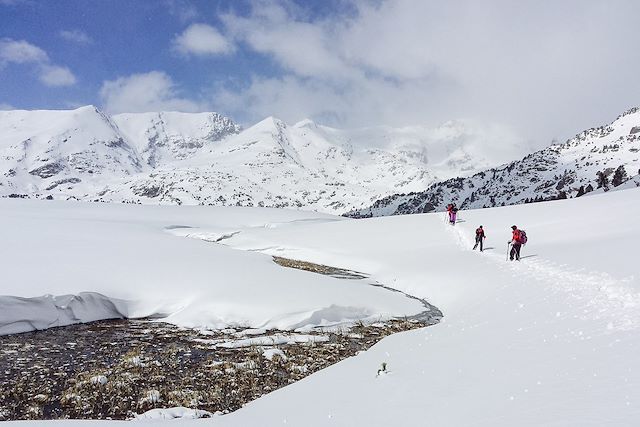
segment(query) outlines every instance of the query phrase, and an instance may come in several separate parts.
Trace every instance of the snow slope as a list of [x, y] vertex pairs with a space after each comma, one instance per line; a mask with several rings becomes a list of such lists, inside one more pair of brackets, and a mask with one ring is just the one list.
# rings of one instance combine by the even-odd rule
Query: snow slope
[[[624, 212], [627, 218], [640, 218], [640, 188], [579, 199], [460, 212], [463, 221], [454, 227], [444, 224], [441, 214], [414, 215], [308, 225], [296, 230], [257, 230], [236, 235], [225, 243], [244, 249], [270, 248], [267, 252], [285, 248], [284, 253], [294, 257], [371, 272], [376, 278], [415, 295], [423, 296], [443, 310], [445, 321], [435, 326], [388, 337], [367, 352], [257, 400], [236, 413], [215, 420], [215, 426], [265, 425], [344, 426], [432, 425], [519, 426], [626, 426], [635, 425], [640, 416], [640, 372], [637, 368], [637, 355], [640, 348], [640, 281], [635, 244], [640, 238], [640, 224], [629, 220], [622, 226], [614, 220], [617, 212]], [[520, 263], [504, 261], [512, 223], [526, 229], [530, 239]], [[480, 223], [486, 228], [487, 237], [485, 253], [471, 251], [473, 231]], [[376, 378], [376, 370], [386, 361], [391, 373]]]
[[[544, 149], [530, 154], [520, 160], [479, 172], [468, 177], [458, 177], [434, 184], [419, 193], [397, 194], [378, 200], [369, 207], [351, 212], [349, 216], [364, 217], [398, 214], [419, 213], [444, 210], [447, 204], [453, 202], [465, 209], [510, 205], [535, 200], [552, 200], [558, 198], [580, 196], [600, 187], [597, 181], [597, 174], [602, 173], [610, 183], [602, 188], [607, 190], [617, 188], [621, 184], [614, 181], [616, 170], [622, 166], [628, 178], [640, 173], [640, 108], [633, 108], [623, 113], [610, 124], [585, 130], [563, 144], [554, 144]], [[633, 182], [622, 184], [623, 188], [634, 187]]]
[[165, 163], [190, 157], [195, 154], [208, 143], [221, 140], [226, 136], [239, 133], [241, 128], [230, 119], [215, 113], [152, 112], [154, 113], [126, 113], [115, 115], [111, 118], [119, 129], [124, 138], [136, 149], [144, 163], [153, 168]]
[[111, 119], [92, 106], [87, 106], [71, 111], [0, 111], [0, 191], [3, 196], [15, 193], [23, 194], [56, 193], [67, 187], [75, 187], [81, 192], [90, 191], [104, 181], [116, 176], [127, 176], [141, 171], [142, 167], [135, 151], [123, 138], [118, 129]]
[[[220, 426], [277, 425], [313, 426], [466, 425], [483, 426], [632, 426], [640, 419], [640, 372], [636, 366], [640, 347], [640, 277], [635, 246], [640, 237], [640, 224], [630, 219], [622, 225], [614, 220], [621, 211], [628, 218], [640, 218], [640, 188], [575, 199], [460, 212], [461, 221], [454, 228], [445, 224], [441, 213], [338, 221], [301, 221], [294, 226], [248, 227], [220, 242], [233, 248], [249, 251], [236, 254], [258, 256], [255, 252], [272, 253], [371, 273], [380, 281], [417, 296], [425, 297], [444, 312], [444, 321], [432, 327], [393, 335], [361, 354], [254, 401], [235, 413], [209, 420], [177, 422]], [[185, 244], [171, 254], [176, 255], [199, 240], [219, 236], [221, 229], [189, 212], [193, 233], [182, 234]], [[528, 231], [529, 240], [520, 262], [505, 262], [506, 243], [513, 223]], [[485, 253], [471, 251], [473, 230], [482, 223], [488, 235]], [[143, 222], [122, 221], [127, 230], [150, 227]], [[389, 373], [375, 377], [381, 362], [387, 362]], [[61, 421], [65, 425], [83, 426], [97, 423]]]
[[281, 267], [263, 254], [236, 251], [212, 242], [181, 237], [191, 227], [205, 227], [216, 232], [214, 241], [245, 229], [284, 226], [296, 227], [303, 223], [335, 221], [339, 218], [319, 214], [268, 209], [139, 206], [15, 200], [3, 199], [0, 203], [0, 240], [0, 268], [3, 273], [0, 295], [0, 335], [100, 319], [126, 317], [133, 318], [152, 317], [186, 327], [221, 328], [238, 325], [247, 327], [293, 329], [307, 326], [328, 325], [420, 313], [423, 309], [421, 304], [402, 295], [369, 285], [367, 281], [352, 281], [347, 288], [339, 279]]
[[289, 125], [272, 116], [242, 131], [232, 120], [215, 113], [194, 114], [171, 112], [124, 114], [109, 117], [91, 106], [71, 111], [0, 111], [0, 196], [65, 199], [152, 204], [228, 205], [302, 208], [338, 214], [368, 206], [377, 199], [400, 192], [418, 191], [439, 180], [468, 174], [508, 160], [523, 153], [524, 149], [514, 136], [499, 129], [494, 129], [463, 121], [449, 122], [437, 128], [414, 127], [398, 128], [380, 127], [344, 130], [321, 126], [309, 120]]

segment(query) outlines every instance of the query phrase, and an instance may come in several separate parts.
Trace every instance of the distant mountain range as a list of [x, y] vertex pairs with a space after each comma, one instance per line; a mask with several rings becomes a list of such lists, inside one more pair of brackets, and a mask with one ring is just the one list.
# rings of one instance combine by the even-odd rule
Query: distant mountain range
[[339, 214], [365, 208], [377, 200], [395, 194], [422, 190], [441, 180], [470, 174], [507, 161], [525, 152], [522, 146], [498, 143], [495, 137], [466, 122], [449, 122], [438, 128], [412, 127], [401, 128], [379, 127], [351, 130], [329, 128], [306, 120], [291, 126], [272, 116], [244, 130], [230, 119], [216, 113], [186, 113], [168, 112], [107, 115], [91, 105], [70, 111], [0, 111], [0, 196], [155, 204], [203, 204], [302, 208]]
[[574, 197], [606, 191], [640, 186], [640, 108], [634, 108], [625, 112], [610, 124], [586, 130], [562, 144], [555, 144], [530, 154], [519, 160], [478, 172], [468, 177], [457, 177], [433, 184], [423, 191], [392, 195], [380, 199], [367, 208], [350, 211], [347, 216], [364, 217], [420, 213], [444, 210], [447, 203], [455, 203], [462, 208], [481, 208]]

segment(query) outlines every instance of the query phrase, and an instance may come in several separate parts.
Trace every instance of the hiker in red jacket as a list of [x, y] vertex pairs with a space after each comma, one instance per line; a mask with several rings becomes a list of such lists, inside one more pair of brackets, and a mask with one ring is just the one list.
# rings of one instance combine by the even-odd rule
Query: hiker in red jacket
[[510, 256], [510, 260], [513, 261], [515, 256], [516, 261], [520, 261], [520, 251], [523, 241], [522, 237], [521, 232], [516, 225], [512, 225], [512, 238], [509, 242], [511, 245]]
[[476, 229], [475, 242], [473, 249], [474, 250], [479, 246], [480, 251], [482, 252], [483, 250], [483, 241], [486, 237], [482, 225], [481, 225]]

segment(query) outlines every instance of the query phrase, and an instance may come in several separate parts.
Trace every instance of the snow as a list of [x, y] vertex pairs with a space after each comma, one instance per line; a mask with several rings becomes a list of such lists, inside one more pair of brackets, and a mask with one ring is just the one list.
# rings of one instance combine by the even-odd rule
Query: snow
[[[628, 111], [609, 124], [583, 131], [563, 144], [555, 144], [527, 155], [523, 158], [498, 167], [479, 172], [469, 177], [458, 177], [435, 184], [417, 193], [407, 194], [396, 194], [376, 201], [368, 208], [352, 212], [351, 216], [375, 216], [442, 211], [448, 203], [454, 203], [465, 209], [510, 205], [536, 199], [553, 200], [562, 195], [569, 198], [577, 196], [580, 191], [590, 194], [590, 190], [598, 188], [597, 173], [603, 173], [611, 182], [616, 168], [624, 167], [630, 179], [618, 187], [608, 186], [612, 189], [636, 188], [640, 183], [636, 174], [640, 172], [640, 135], [632, 130], [640, 126], [640, 109], [635, 108]], [[602, 189], [593, 193], [606, 191]]]
[[419, 313], [422, 308], [420, 304], [406, 297], [372, 286], [363, 280], [346, 287], [340, 279], [281, 267], [264, 254], [243, 252], [198, 239], [175, 236], [174, 231], [212, 227], [227, 234], [253, 228], [281, 229], [288, 220], [292, 229], [307, 223], [342, 221], [335, 217], [321, 214], [267, 209], [145, 206], [3, 199], [0, 203], [0, 221], [3, 225], [0, 254], [3, 282], [0, 300], [0, 335], [109, 318], [157, 318], [180, 326], [209, 329], [235, 327], [293, 329], [305, 326], [332, 325]]
[[91, 384], [102, 385], [106, 385], [108, 381], [107, 377], [103, 375], [97, 375], [90, 378], [90, 382]]
[[329, 337], [322, 335], [315, 335], [293, 334], [289, 335], [285, 334], [277, 334], [261, 337], [257, 337], [220, 343], [216, 346], [224, 348], [236, 348], [256, 346], [268, 346], [301, 343], [316, 343], [329, 341]]
[[141, 414], [135, 416], [135, 420], [141, 421], [156, 420], [192, 419], [205, 418], [210, 418], [215, 414], [202, 410], [198, 410], [182, 407], [175, 407], [173, 408], [163, 408], [153, 409]]
[[[461, 212], [456, 226], [446, 225], [440, 213], [356, 220], [300, 221], [277, 227], [265, 227], [265, 223], [285, 223], [291, 212], [262, 211], [258, 222], [253, 210], [205, 210], [169, 210], [151, 209], [107, 211], [105, 206], [97, 207], [91, 222], [84, 213], [57, 204], [44, 210], [24, 202], [1, 205], [6, 234], [37, 235], [44, 230], [37, 223], [55, 220], [62, 234], [29, 239], [39, 264], [51, 269], [54, 264], [44, 262], [54, 254], [48, 241], [70, 239], [69, 227], [61, 218], [87, 221], [104, 239], [105, 222], [127, 240], [117, 248], [129, 256], [137, 249], [136, 266], [127, 266], [120, 257], [117, 265], [128, 267], [128, 275], [139, 269], [150, 275], [146, 257], [156, 259], [154, 267], [167, 275], [166, 258], [155, 258], [168, 249], [174, 262], [199, 256], [199, 247], [207, 248], [208, 260], [228, 274], [216, 257], [225, 257], [224, 265], [241, 256], [245, 265], [234, 274], [246, 275], [249, 268], [260, 274], [266, 287], [288, 292], [286, 276], [305, 272], [266, 268], [269, 253], [367, 273], [380, 282], [429, 301], [444, 312], [444, 320], [437, 325], [388, 336], [368, 350], [267, 395], [230, 414], [208, 421], [177, 421], [181, 423], [202, 422], [224, 427], [256, 425], [353, 426], [425, 425], [534, 426], [636, 425], [640, 415], [640, 372], [636, 367], [640, 346], [640, 277], [635, 246], [640, 236], [640, 188], [575, 199]], [[168, 224], [185, 224], [202, 233], [227, 226], [240, 232], [215, 244], [160, 231]], [[314, 293], [317, 278], [324, 290], [312, 300], [329, 293], [347, 298], [360, 281], [340, 281], [331, 292], [329, 278], [305, 274], [304, 294]], [[529, 240], [518, 263], [504, 260], [513, 223], [528, 231]], [[236, 289], [247, 301], [233, 307], [235, 313], [282, 301], [253, 295], [260, 287]], [[0, 258], [10, 277], [28, 278], [32, 273], [5, 249]], [[484, 253], [471, 250], [473, 230], [482, 223], [487, 235]], [[144, 254], [134, 238], [126, 239], [125, 231], [137, 238], [151, 239]], [[287, 317], [295, 307], [308, 303], [299, 296], [288, 301]], [[372, 306], [376, 299], [363, 289], [358, 297]], [[193, 279], [192, 265], [172, 265]], [[60, 287], [51, 271], [47, 287]], [[169, 294], [172, 288], [165, 282], [155, 288]], [[98, 422], [59, 421], [63, 424], [90, 425]], [[83, 290], [95, 290], [96, 282], [84, 282]], [[383, 363], [387, 364], [387, 374], [376, 375]], [[187, 285], [180, 288], [183, 293], [200, 289]], [[394, 298], [394, 293], [384, 293], [385, 303]], [[47, 247], [46, 257], [35, 243]], [[8, 247], [18, 244], [15, 235]], [[27, 253], [24, 245], [15, 252]], [[25, 287], [13, 286], [12, 293]], [[29, 422], [35, 425], [57, 422]]]
[[217, 141], [226, 136], [240, 131], [240, 127], [234, 124], [230, 119], [214, 113], [151, 112], [153, 113], [127, 113], [115, 115], [111, 118], [125, 139], [137, 150], [145, 164], [153, 167], [171, 161], [183, 159], [192, 155], [204, 146], [211, 146]]
[[[267, 252], [286, 247], [285, 253], [312, 261], [368, 272], [378, 279], [411, 294], [423, 296], [444, 311], [444, 321], [433, 327], [389, 336], [368, 351], [246, 405], [244, 409], [215, 421], [222, 426], [291, 424], [311, 426], [331, 424], [384, 426], [398, 424], [419, 425], [426, 420], [432, 425], [634, 425], [640, 415], [640, 379], [635, 360], [639, 350], [640, 306], [640, 279], [634, 246], [640, 238], [640, 225], [633, 221], [615, 222], [620, 211], [628, 218], [640, 218], [640, 190], [627, 190], [588, 198], [461, 212], [462, 222], [453, 227], [444, 224], [440, 213], [307, 225], [297, 230], [255, 230], [235, 236], [224, 243], [245, 249], [270, 247]], [[529, 240], [520, 263], [505, 261], [507, 242], [513, 222], [527, 230]], [[473, 230], [482, 223], [488, 236], [483, 253], [471, 251]], [[389, 374], [375, 378], [382, 361], [388, 363]]]
[[271, 360], [276, 356], [280, 357], [283, 361], [284, 361], [288, 360], [285, 354], [282, 350], [274, 348], [269, 348], [271, 349], [264, 349], [262, 354], [266, 359]]
[[437, 180], [471, 173], [522, 154], [524, 148], [509, 134], [462, 121], [446, 123], [436, 129], [418, 126], [402, 128], [377, 127], [351, 130], [328, 128], [308, 120], [291, 126], [272, 116], [242, 131], [231, 119], [215, 113], [150, 112], [109, 116], [90, 106], [69, 111], [0, 111], [0, 195], [6, 197], [10, 195], [36, 198], [73, 199], [152, 204], [285, 207], [341, 214], [350, 210], [369, 206], [374, 200], [399, 192], [420, 191]]

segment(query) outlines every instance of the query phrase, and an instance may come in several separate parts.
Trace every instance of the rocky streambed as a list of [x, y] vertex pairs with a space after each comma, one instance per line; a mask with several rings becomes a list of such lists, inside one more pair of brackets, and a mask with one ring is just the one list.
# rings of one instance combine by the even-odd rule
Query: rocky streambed
[[[437, 322], [442, 314], [430, 305], [421, 316], [340, 328], [316, 329], [302, 333], [287, 331], [238, 328], [212, 331], [180, 328], [170, 324], [149, 320], [109, 320], [0, 337], [0, 420], [77, 418], [84, 419], [127, 419], [154, 408], [184, 407], [207, 411], [203, 414], [227, 413], [238, 409], [248, 402], [367, 349], [390, 334], [426, 326]], [[321, 265], [283, 259], [275, 259], [282, 265], [350, 279], [363, 279], [364, 275]], [[372, 375], [376, 374], [377, 366], [372, 366]]]

